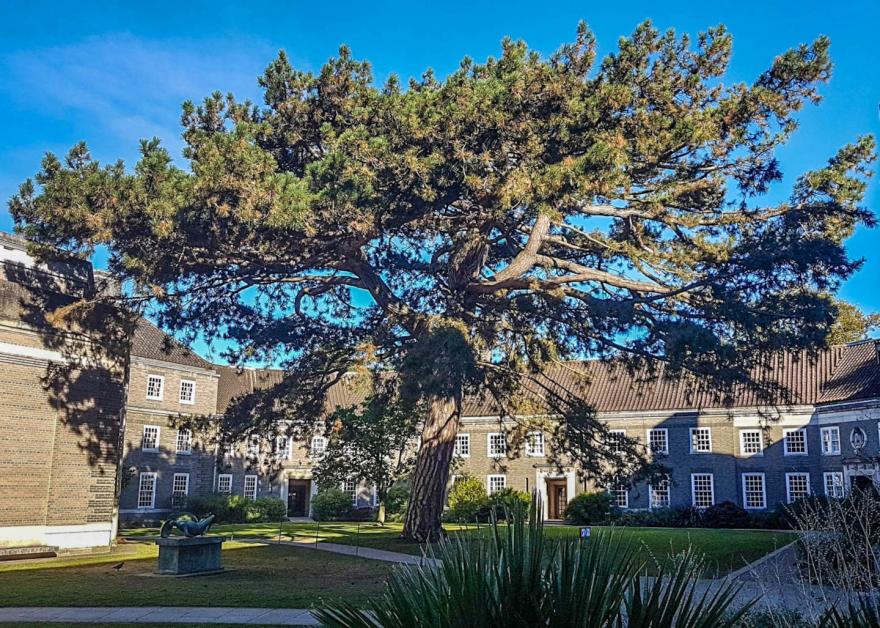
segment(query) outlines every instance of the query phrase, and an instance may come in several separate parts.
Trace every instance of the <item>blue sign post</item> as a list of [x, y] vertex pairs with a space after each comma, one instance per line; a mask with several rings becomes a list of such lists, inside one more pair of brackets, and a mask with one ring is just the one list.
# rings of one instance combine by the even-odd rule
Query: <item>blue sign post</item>
[[581, 527], [580, 530], [580, 538], [589, 538], [591, 535], [591, 528], [589, 527]]

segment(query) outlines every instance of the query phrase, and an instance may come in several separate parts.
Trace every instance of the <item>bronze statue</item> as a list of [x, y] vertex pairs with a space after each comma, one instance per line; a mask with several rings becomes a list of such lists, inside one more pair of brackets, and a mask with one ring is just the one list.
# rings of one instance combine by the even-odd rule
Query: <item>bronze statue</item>
[[204, 519], [199, 520], [194, 514], [186, 512], [176, 513], [164, 521], [160, 529], [160, 534], [162, 538], [166, 538], [170, 536], [175, 527], [187, 537], [194, 537], [206, 534], [209, 530], [215, 518], [215, 515], [210, 515]]

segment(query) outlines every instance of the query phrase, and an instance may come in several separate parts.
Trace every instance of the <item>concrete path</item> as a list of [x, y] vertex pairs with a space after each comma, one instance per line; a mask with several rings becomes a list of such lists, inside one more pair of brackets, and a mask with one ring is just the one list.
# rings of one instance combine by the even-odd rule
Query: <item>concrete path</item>
[[223, 624], [305, 626], [317, 626], [318, 622], [307, 609], [292, 609], [193, 607], [93, 607], [89, 608], [67, 607], [46, 608], [41, 607], [0, 608], [0, 623], [76, 623], [91, 624], [114, 623], [173, 624]]
[[236, 538], [236, 542], [243, 542], [268, 545], [281, 545], [328, 552], [387, 562], [415, 565], [424, 565], [439, 566], [440, 561], [431, 557], [413, 555], [385, 550], [326, 542], [279, 541], [264, 539], [258, 539]]

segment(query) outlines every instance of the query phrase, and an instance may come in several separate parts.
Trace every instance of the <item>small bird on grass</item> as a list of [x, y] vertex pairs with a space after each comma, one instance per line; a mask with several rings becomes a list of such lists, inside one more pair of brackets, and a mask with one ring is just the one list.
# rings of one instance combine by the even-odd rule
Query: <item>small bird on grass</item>
[[112, 569], [116, 571], [117, 571], [121, 570], [125, 563], [125, 561], [124, 561], [112, 566]]

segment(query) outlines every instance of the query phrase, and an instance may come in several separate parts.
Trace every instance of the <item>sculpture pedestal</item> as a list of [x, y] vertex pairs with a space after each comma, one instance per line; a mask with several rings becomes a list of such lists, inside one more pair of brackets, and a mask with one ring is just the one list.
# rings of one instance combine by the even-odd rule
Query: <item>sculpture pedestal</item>
[[202, 536], [189, 538], [185, 537], [176, 537], [160, 538], [156, 542], [159, 547], [158, 566], [157, 573], [161, 575], [173, 575], [177, 576], [192, 575], [204, 575], [223, 571], [221, 550], [224, 537], [206, 537]]

